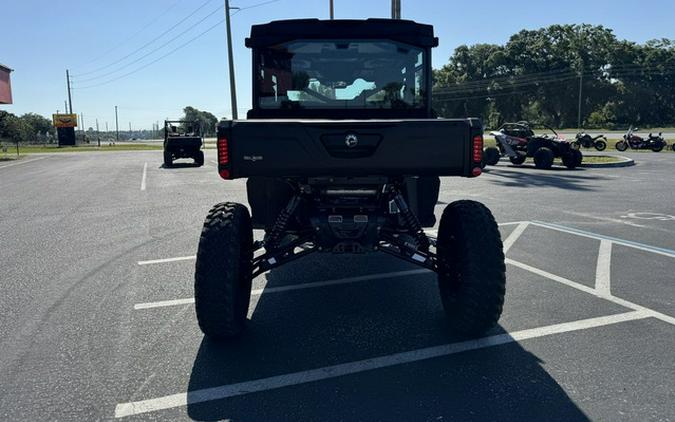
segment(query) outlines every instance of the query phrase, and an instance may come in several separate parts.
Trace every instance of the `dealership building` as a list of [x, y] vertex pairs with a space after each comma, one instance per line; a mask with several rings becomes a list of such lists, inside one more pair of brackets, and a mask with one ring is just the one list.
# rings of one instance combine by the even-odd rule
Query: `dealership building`
[[12, 69], [4, 65], [0, 64], [0, 104], [12, 104], [12, 96], [11, 89], [10, 74], [12, 71]]

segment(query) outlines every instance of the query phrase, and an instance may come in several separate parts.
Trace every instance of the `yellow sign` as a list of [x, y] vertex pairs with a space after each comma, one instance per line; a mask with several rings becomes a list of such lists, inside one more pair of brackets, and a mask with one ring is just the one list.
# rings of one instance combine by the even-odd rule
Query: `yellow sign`
[[77, 127], [77, 114], [53, 114], [53, 122], [54, 126], [58, 128], [73, 127]]

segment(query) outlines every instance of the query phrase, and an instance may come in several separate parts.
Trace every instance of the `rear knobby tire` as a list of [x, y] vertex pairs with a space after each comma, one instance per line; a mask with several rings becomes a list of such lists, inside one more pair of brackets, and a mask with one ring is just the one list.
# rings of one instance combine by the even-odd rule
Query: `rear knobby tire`
[[573, 169], [581, 165], [583, 159], [583, 155], [580, 151], [571, 149], [566, 155], [562, 157], [563, 164], [569, 169]]
[[493, 166], [497, 164], [498, 163], [501, 156], [501, 154], [498, 148], [494, 147], [489, 147], [484, 150], [483, 155], [483, 159], [487, 165]]
[[505, 260], [502, 243], [497, 224], [489, 209], [482, 204], [474, 201], [463, 200], [450, 203], [445, 209], [440, 221], [437, 243], [438, 269], [438, 281], [442, 303], [452, 330], [465, 336], [473, 337], [481, 335], [496, 325], [502, 313], [505, 291]]
[[195, 165], [200, 167], [204, 165], [204, 152], [201, 150], [199, 150], [194, 157], [194, 159]]
[[554, 159], [554, 154], [550, 148], [546, 147], [541, 147], [536, 150], [533, 157], [535, 164], [536, 168], [543, 169], [551, 169]]
[[173, 158], [171, 152], [165, 150], [163, 154], [164, 167], [171, 167], [173, 164]]
[[217, 340], [225, 340], [240, 334], [244, 328], [249, 307], [252, 279], [253, 237], [251, 218], [248, 210], [244, 205], [236, 203], [221, 203], [214, 206], [207, 215], [200, 238], [197, 255], [194, 290], [196, 314], [200, 329], [208, 337]]

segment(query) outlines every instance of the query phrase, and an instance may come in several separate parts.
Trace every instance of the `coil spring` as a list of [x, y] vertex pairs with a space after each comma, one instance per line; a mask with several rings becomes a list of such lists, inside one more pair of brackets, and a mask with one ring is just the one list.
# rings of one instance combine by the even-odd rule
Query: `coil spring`
[[292, 198], [288, 205], [280, 212], [272, 228], [269, 233], [266, 243], [267, 248], [272, 249], [277, 248], [290, 219], [294, 213], [299, 203], [300, 199], [298, 196]]

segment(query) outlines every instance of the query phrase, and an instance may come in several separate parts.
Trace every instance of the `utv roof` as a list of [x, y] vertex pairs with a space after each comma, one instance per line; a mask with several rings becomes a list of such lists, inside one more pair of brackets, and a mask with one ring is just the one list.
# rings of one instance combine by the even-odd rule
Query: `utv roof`
[[308, 19], [297, 19], [295, 20], [283, 20], [252, 26], [250, 37], [246, 39], [246, 46], [250, 48], [266, 47], [298, 39], [388, 39], [420, 47], [437, 47], [439, 38], [434, 37], [433, 26], [414, 22], [409, 20], [376, 19], [356, 20], [330, 20]]

